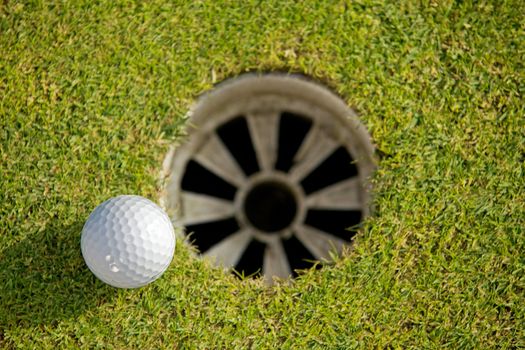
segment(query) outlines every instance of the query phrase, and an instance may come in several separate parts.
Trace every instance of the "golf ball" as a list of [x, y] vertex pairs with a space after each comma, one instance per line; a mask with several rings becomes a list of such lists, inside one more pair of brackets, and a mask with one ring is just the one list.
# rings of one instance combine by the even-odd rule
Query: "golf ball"
[[104, 282], [112, 286], [122, 288], [137, 288], [150, 283], [158, 278], [168, 267], [173, 257], [175, 246], [175, 239], [173, 227], [168, 216], [158, 205], [143, 197], [131, 195], [122, 195], [110, 199], [101, 204], [91, 213], [82, 230], [81, 243], [81, 249], [83, 257], [87, 265], [94, 275]]

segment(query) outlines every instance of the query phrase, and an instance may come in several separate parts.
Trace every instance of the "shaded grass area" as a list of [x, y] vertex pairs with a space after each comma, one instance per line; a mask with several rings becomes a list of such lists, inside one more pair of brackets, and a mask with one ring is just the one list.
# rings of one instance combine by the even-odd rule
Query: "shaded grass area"
[[[70, 2], [59, 4], [8, 1], [0, 5], [0, 282], [0, 346], [30, 348], [79, 347], [100, 348], [386, 348], [525, 348], [525, 260], [524, 255], [525, 87], [523, 1], [461, 3], [446, 1], [387, 3], [376, 1], [297, 3], [279, 1], [234, 3], [225, 1], [167, 2]], [[157, 200], [159, 166], [169, 145], [181, 136], [184, 116], [196, 96], [223, 79], [247, 71], [281, 70], [305, 73], [328, 84], [360, 112], [375, 141], [380, 161], [374, 180], [376, 213], [357, 237], [354, 251], [345, 253], [330, 267], [308, 272], [292, 284], [267, 288], [259, 281], [240, 281], [194, 258], [180, 241], [169, 271], [156, 283], [138, 290], [114, 290], [95, 279], [82, 262], [79, 246], [80, 230], [91, 209], [114, 194], [135, 193]]]

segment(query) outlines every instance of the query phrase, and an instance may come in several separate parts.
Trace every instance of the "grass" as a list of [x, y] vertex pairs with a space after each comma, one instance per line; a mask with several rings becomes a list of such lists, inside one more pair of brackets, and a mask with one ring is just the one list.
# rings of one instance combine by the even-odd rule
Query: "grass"
[[[386, 2], [373, 0], [348, 2], [225, 1], [159, 2], [135, 3], [130, 1], [4, 2], [0, 5], [0, 314], [0, 348], [295, 348], [453, 348], [481, 348], [516, 349], [525, 347], [525, 102], [525, 48], [524, 1], [426, 1]], [[321, 271], [309, 271], [292, 284], [266, 288], [259, 280], [240, 281], [191, 256], [189, 249], [179, 242], [174, 260], [166, 274], [154, 284], [137, 290], [117, 290], [100, 283], [84, 266], [79, 247], [80, 228], [96, 204], [116, 194], [135, 193], [157, 200], [157, 175], [167, 147], [181, 136], [185, 113], [197, 96], [217, 82], [243, 72], [272, 70], [302, 72], [327, 83], [357, 109], [374, 138], [380, 160], [374, 179], [376, 212], [355, 240], [355, 248]]]

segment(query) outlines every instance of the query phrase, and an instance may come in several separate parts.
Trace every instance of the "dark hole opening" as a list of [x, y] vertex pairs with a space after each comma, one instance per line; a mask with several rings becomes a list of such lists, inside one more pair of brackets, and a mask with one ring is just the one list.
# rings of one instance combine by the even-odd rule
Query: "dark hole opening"
[[251, 276], [255, 277], [261, 274], [264, 261], [264, 253], [267, 245], [263, 243], [256, 240], [252, 240], [241, 257], [235, 268], [237, 272], [245, 276]]
[[186, 232], [191, 235], [192, 242], [202, 254], [213, 246], [239, 230], [239, 226], [235, 218], [229, 218], [227, 219], [204, 223], [189, 225], [186, 228]]
[[233, 156], [237, 161], [239, 165], [247, 176], [252, 175], [260, 170], [257, 161], [256, 155], [251, 138], [247, 122], [243, 116], [239, 116], [220, 126], [217, 130], [217, 134]]
[[[296, 277], [298, 276], [298, 270], [304, 270], [309, 268], [313, 266], [315, 258], [309, 250], [293, 235], [289, 238], [282, 241], [283, 245], [293, 276]], [[317, 265], [318, 269], [321, 265]]]
[[236, 188], [228, 182], [224, 180], [194, 160], [190, 160], [187, 165], [182, 181], [181, 188], [186, 191], [204, 194], [229, 200], [233, 200], [236, 193]]
[[306, 194], [309, 194], [336, 183], [358, 175], [358, 169], [352, 157], [346, 149], [342, 146], [337, 149], [326, 159], [305, 178], [300, 182]]
[[309, 209], [304, 224], [317, 228], [322, 231], [327, 232], [346, 241], [351, 241], [356, 232], [362, 218], [362, 212], [358, 210], [331, 210]]
[[279, 129], [279, 141], [278, 156], [275, 169], [287, 172], [291, 169], [294, 164], [293, 160], [296, 154], [312, 126], [312, 122], [308, 119], [302, 116], [289, 112], [285, 112], [281, 114]]
[[269, 232], [277, 232], [289, 226], [295, 218], [297, 210], [297, 204], [294, 195], [288, 187], [278, 182], [272, 181], [268, 181], [257, 185], [249, 192], [245, 200], [244, 209], [247, 217], [253, 226], [262, 231]]

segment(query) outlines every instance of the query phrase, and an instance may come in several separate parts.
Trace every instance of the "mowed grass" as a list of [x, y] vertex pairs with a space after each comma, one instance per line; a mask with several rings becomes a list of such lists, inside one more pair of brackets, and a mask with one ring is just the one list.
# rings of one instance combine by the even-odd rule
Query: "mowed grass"
[[[479, 348], [516, 349], [525, 347], [525, 26], [523, 1], [398, 1], [275, 1], [150, 1], [141, 4], [128, 1], [2, 2], [0, 12], [0, 348], [198, 348], [339, 349], [362, 348]], [[170, 144], [181, 141], [185, 114], [198, 95], [220, 81], [247, 71], [296, 71], [325, 82], [357, 110], [376, 143], [379, 167], [373, 179], [375, 212], [355, 240], [354, 248], [320, 271], [308, 271], [294, 283], [267, 287], [259, 280], [240, 280], [194, 257], [189, 248], [179, 241], [171, 268], [157, 282], [138, 290], [118, 290], [105, 285], [91, 274], [82, 260], [79, 244], [81, 227], [94, 206], [111, 196], [128, 193], [139, 194], [158, 201], [160, 166]]]

